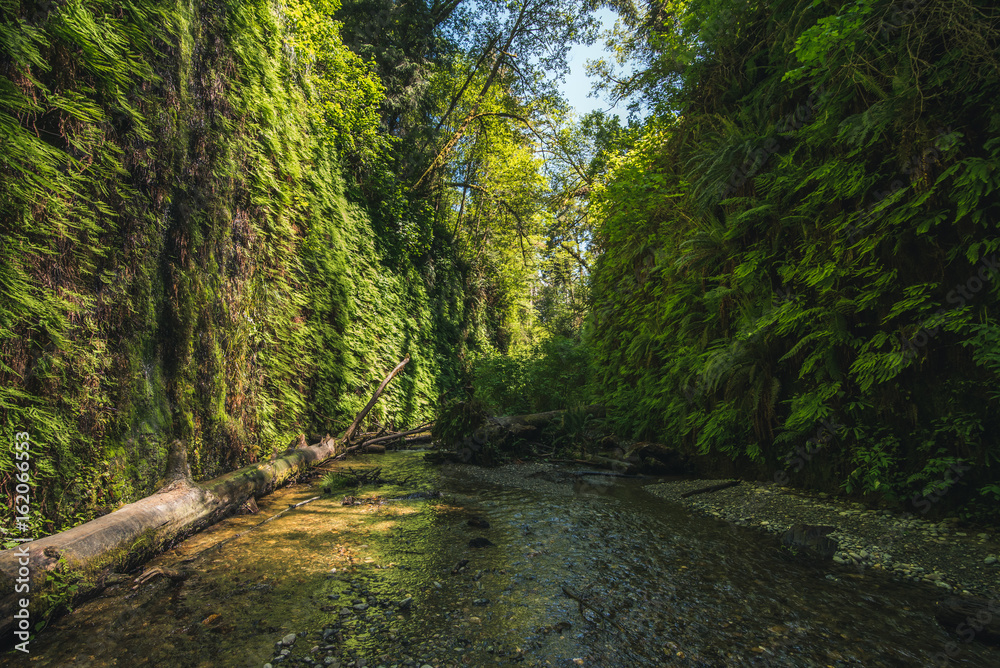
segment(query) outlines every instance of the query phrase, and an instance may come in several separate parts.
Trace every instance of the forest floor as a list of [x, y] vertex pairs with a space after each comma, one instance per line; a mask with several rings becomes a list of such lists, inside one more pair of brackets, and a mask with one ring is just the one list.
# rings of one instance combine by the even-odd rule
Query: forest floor
[[1000, 580], [1000, 541], [996, 528], [966, 526], [955, 516], [936, 521], [885, 510], [873, 510], [860, 503], [833, 498], [824, 493], [814, 493], [767, 483], [746, 482], [717, 492], [681, 498], [681, 494], [723, 481], [713, 480], [681, 480], [646, 486], [646, 490], [662, 498], [681, 503], [696, 512], [779, 536], [797, 523], [834, 526], [828, 537], [839, 542], [833, 560], [836, 569], [830, 577], [840, 574], [883, 572], [886, 576], [940, 588], [953, 593], [997, 597]]

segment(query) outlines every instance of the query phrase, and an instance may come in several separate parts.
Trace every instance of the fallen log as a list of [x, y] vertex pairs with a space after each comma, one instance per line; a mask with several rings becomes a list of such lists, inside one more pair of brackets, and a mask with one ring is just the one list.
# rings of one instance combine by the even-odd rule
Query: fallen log
[[740, 484], [741, 480], [735, 480], [724, 483], [709, 486], [689, 491], [680, 495], [680, 498], [687, 498], [695, 495], [714, 492], [729, 488]]
[[589, 457], [589, 464], [605, 467], [611, 471], [623, 474], [633, 473], [638, 469], [635, 465], [629, 462], [605, 457], [597, 455], [593, 455]]
[[[511, 430], [532, 428], [540, 430], [562, 419], [566, 412], [564, 409], [540, 413], [494, 418], [496, 424]], [[585, 414], [592, 418], [605, 418], [605, 408], [601, 405], [591, 405], [584, 408]]]
[[349, 447], [339, 454], [333, 459], [337, 460], [344, 459], [348, 454], [355, 453], [385, 454], [385, 447], [381, 445], [373, 445], [369, 446], [366, 441]]
[[53, 572], [60, 572], [59, 580], [65, 585], [77, 584], [79, 597], [90, 595], [102, 586], [105, 577], [112, 572], [125, 572], [159, 552], [169, 544], [195, 532], [238, 510], [249, 498], [261, 496], [295, 477], [309, 467], [334, 455], [340, 447], [337, 440], [325, 437], [320, 443], [293, 450], [277, 458], [256, 463], [208, 481], [197, 483], [192, 480], [184, 446], [179, 440], [172, 444], [163, 486], [155, 493], [99, 518], [65, 531], [22, 544], [13, 549], [0, 551], [0, 637], [9, 640], [14, 629], [14, 612], [22, 608], [21, 599], [30, 600], [31, 627], [42, 612], [42, 603]]
[[397, 373], [399, 373], [410, 360], [409, 353], [405, 358], [388, 374], [379, 386], [373, 396], [368, 403], [351, 424], [345, 433], [343, 439], [345, 443], [350, 441], [352, 434], [358, 426], [375, 404], [387, 385]]
[[410, 430], [395, 433], [370, 439], [363, 442], [361, 446], [366, 446], [416, 434], [430, 430], [433, 426], [432, 422]]

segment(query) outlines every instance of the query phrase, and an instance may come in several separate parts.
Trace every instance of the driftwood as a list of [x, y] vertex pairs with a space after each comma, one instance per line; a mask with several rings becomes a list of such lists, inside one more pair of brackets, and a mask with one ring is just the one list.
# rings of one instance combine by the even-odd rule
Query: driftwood
[[253, 464], [209, 481], [198, 483], [192, 481], [184, 444], [176, 440], [171, 448], [164, 485], [154, 494], [77, 527], [0, 552], [0, 634], [9, 638], [13, 629], [13, 615], [24, 595], [15, 591], [16, 580], [29, 586], [32, 618], [42, 613], [40, 607], [49, 573], [60, 569], [62, 581], [79, 584], [81, 597], [93, 593], [108, 573], [126, 571], [162, 550], [167, 545], [201, 529], [236, 511], [250, 498], [262, 495], [290, 480], [309, 467], [334, 455], [340, 447], [335, 439], [326, 438], [318, 444], [295, 449], [277, 458]]
[[433, 426], [432, 422], [426, 423], [414, 429], [395, 433], [370, 439], [363, 442], [361, 446], [367, 446], [408, 436], [416, 434], [430, 430]]
[[373, 396], [368, 403], [351, 424], [345, 433], [343, 439], [345, 443], [350, 441], [351, 437], [355, 430], [371, 409], [375, 404], [387, 385], [397, 373], [399, 373], [402, 369], [410, 360], [408, 353], [405, 358], [389, 373], [379, 386]]
[[141, 585], [151, 581], [159, 577], [165, 577], [175, 582], [183, 581], [192, 574], [188, 571], [181, 571], [158, 567], [144, 571], [144, 572], [134, 580], [136, 585]]
[[733, 487], [740, 484], [741, 480], [734, 480], [728, 482], [709, 486], [689, 491], [680, 495], [680, 498], [687, 498], [696, 495], [706, 493], [710, 493]]

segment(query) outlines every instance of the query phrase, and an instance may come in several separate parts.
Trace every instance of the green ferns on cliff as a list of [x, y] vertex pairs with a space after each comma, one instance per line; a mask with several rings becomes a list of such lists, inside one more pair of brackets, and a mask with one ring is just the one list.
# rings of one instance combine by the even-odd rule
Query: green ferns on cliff
[[645, 101], [653, 111], [631, 152], [618, 158], [595, 195], [600, 256], [593, 280], [592, 340], [602, 394], [622, 431], [678, 444], [713, 468], [903, 500], [910, 510], [966, 504], [969, 512], [994, 516], [1000, 496], [1000, 451], [998, 409], [1000, 258], [1000, 112], [1000, 16], [993, 2], [779, 1], [694, 0], [657, 5], [661, 13], [630, 22], [634, 29], [623, 45], [644, 64], [617, 89]]
[[[400, 230], [375, 229], [363, 206], [351, 202], [351, 181], [340, 165], [375, 165], [391, 142], [377, 124], [382, 85], [340, 41], [331, 0], [242, 1], [159, 3], [80, 0], [44, 4], [2, 0], [0, 10], [0, 83], [0, 412], [5, 454], [0, 456], [0, 491], [13, 499], [13, 433], [26, 430], [31, 436], [32, 516], [35, 530], [50, 533], [144, 495], [156, 487], [170, 439], [184, 439], [195, 474], [203, 478], [273, 454], [298, 437], [338, 431], [364, 405], [381, 376], [408, 352], [413, 360], [375, 410], [376, 418], [402, 425], [426, 417], [439, 396], [456, 382], [465, 338], [479, 325], [474, 305], [464, 300], [464, 265], [445, 242], [443, 225], [423, 203], [408, 204], [401, 187], [386, 177], [385, 196], [406, 219]], [[423, 230], [419, 244], [405, 230]]]

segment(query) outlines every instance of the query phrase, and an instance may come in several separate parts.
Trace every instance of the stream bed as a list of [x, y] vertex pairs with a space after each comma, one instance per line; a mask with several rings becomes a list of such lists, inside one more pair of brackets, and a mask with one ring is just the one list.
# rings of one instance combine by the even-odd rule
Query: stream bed
[[[403, 452], [357, 458], [333, 467], [383, 467], [383, 476], [406, 483], [327, 495], [252, 530], [257, 524], [294, 504], [321, 494], [319, 480], [282, 489], [260, 501], [260, 513], [229, 518], [157, 557], [146, 566], [188, 570], [191, 576], [178, 582], [163, 578], [138, 586], [129, 578], [59, 619], [31, 641], [29, 657], [7, 654], [13, 665], [50, 666], [332, 666], [336, 668], [411, 666], [757, 666], [1000, 666], [1000, 650], [975, 643], [964, 643], [944, 632], [933, 619], [934, 592], [876, 576], [832, 570], [832, 565], [789, 554], [775, 539], [723, 521], [697, 516], [680, 506], [648, 494], [639, 480], [543, 472], [499, 476], [493, 471], [462, 466], [434, 467], [423, 462], [421, 453]], [[385, 501], [420, 490], [443, 492], [440, 497]], [[366, 502], [343, 506], [346, 493]]]

